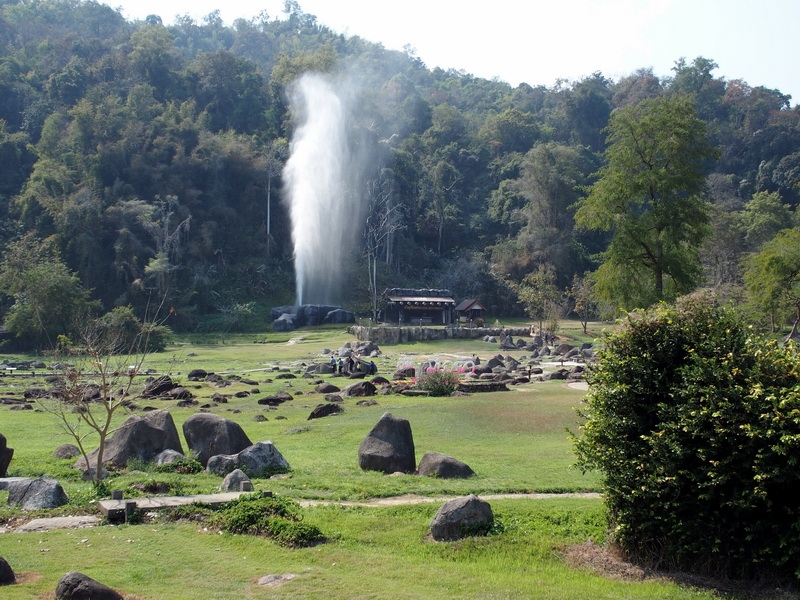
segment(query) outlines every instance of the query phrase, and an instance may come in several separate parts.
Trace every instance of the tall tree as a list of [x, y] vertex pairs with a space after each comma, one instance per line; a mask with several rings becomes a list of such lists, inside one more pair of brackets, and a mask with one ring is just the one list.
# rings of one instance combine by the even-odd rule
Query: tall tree
[[771, 240], [764, 244], [759, 252], [750, 256], [746, 262], [744, 278], [751, 306], [769, 319], [773, 332], [784, 317], [794, 313], [794, 323], [790, 338], [795, 337], [800, 323], [800, 232], [796, 229], [783, 229]]
[[701, 274], [699, 248], [709, 232], [707, 207], [702, 196], [705, 184], [704, 168], [718, 154], [708, 141], [705, 123], [696, 116], [692, 99], [683, 95], [673, 95], [644, 101], [635, 106], [622, 108], [612, 115], [608, 129], [606, 164], [597, 173], [598, 179], [576, 206], [575, 222], [579, 228], [612, 231], [612, 238], [595, 277], [597, 297], [612, 303], [615, 308], [629, 309], [641, 307], [691, 291], [697, 283]]
[[540, 264], [536, 271], [528, 274], [523, 280], [518, 289], [518, 295], [520, 302], [524, 305], [527, 315], [533, 320], [537, 322], [540, 331], [545, 329], [544, 324], [547, 320], [547, 329], [554, 333], [557, 327], [561, 311], [562, 299], [556, 283], [556, 274], [552, 265]]

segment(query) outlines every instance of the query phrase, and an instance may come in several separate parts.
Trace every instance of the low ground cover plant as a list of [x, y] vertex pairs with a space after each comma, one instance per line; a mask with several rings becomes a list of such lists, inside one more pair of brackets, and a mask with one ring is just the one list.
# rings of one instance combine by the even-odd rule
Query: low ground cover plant
[[324, 535], [318, 527], [304, 522], [301, 510], [297, 503], [285, 497], [257, 494], [248, 494], [225, 505], [217, 517], [211, 520], [225, 531], [236, 534], [246, 534], [267, 537], [282, 545], [290, 547], [299, 547], [312, 545], [324, 541]]

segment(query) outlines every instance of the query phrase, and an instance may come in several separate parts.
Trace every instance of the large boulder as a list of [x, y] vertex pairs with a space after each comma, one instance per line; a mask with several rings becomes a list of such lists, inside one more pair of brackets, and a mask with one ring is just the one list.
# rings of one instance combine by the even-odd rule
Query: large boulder
[[288, 401], [293, 400], [293, 396], [287, 392], [283, 390], [281, 390], [272, 395], [262, 398], [257, 401], [258, 405], [262, 405], [277, 406], [283, 403]]
[[0, 477], [6, 477], [7, 473], [7, 470], [13, 456], [14, 450], [7, 447], [7, 441], [4, 435], [0, 434]]
[[55, 458], [64, 459], [70, 459], [80, 455], [80, 449], [73, 444], [65, 443], [60, 445], [54, 450], [53, 455]]
[[148, 380], [143, 391], [142, 391], [141, 396], [145, 398], [154, 398], [164, 396], [178, 385], [173, 381], [169, 375], [164, 375], [162, 376]]
[[238, 453], [252, 445], [252, 443], [239, 424], [212, 413], [198, 413], [191, 416], [184, 421], [182, 428], [187, 445], [191, 451], [195, 453], [199, 462], [206, 466], [211, 457], [217, 455], [230, 455]]
[[383, 414], [377, 423], [361, 443], [358, 451], [359, 465], [362, 470], [370, 470], [379, 471], [387, 474], [396, 472], [413, 473], [416, 468], [415, 451], [412, 432], [409, 421], [405, 419], [395, 417], [388, 412]]
[[160, 466], [173, 464], [177, 462], [186, 460], [185, 455], [178, 451], [170, 449], [166, 449], [157, 455], [154, 460], [156, 464]]
[[492, 509], [488, 503], [474, 495], [454, 499], [447, 502], [440, 508], [430, 524], [430, 532], [435, 541], [452, 541], [474, 535], [485, 535], [491, 529], [494, 519]]
[[412, 366], [407, 366], [396, 370], [392, 378], [395, 380], [413, 379], [416, 375], [416, 369]]
[[280, 332], [287, 332], [295, 330], [297, 326], [295, 322], [295, 316], [287, 313], [286, 312], [272, 322], [273, 331]]
[[327, 322], [325, 320], [329, 313], [340, 310], [340, 307], [329, 305], [304, 304], [297, 307], [296, 319], [299, 326], [317, 326]]
[[323, 322], [326, 324], [342, 324], [355, 323], [356, 321], [354, 313], [340, 308], [329, 311], [325, 316]]
[[[132, 415], [126, 419], [117, 431], [106, 440], [103, 458], [104, 466], [109, 464], [123, 469], [131, 458], [136, 458], [146, 462], [152, 461], [163, 451], [169, 449], [183, 453], [182, 445], [175, 425], [170, 412], [163, 410], [157, 410], [138, 415]], [[97, 467], [98, 448], [87, 455], [88, 462], [82, 457], [75, 462], [74, 468], [84, 470]]]
[[316, 391], [323, 394], [330, 394], [339, 392], [342, 390], [334, 384], [327, 382], [321, 382], [316, 387]]
[[124, 600], [122, 595], [109, 587], [79, 572], [67, 572], [58, 583], [56, 588], [55, 595], [56, 600]]
[[252, 445], [235, 454], [221, 455], [214, 455], [207, 460], [207, 471], [223, 476], [238, 468], [252, 477], [267, 477], [273, 474], [285, 472], [290, 469], [289, 464], [277, 449], [271, 441], [263, 441]]
[[4, 557], [0, 557], [0, 586], [10, 585], [15, 583], [16, 581], [15, 573]]
[[444, 454], [436, 452], [427, 452], [422, 458], [417, 469], [417, 473], [422, 476], [433, 476], [445, 479], [458, 478], [468, 478], [474, 476], [475, 472], [466, 464], [454, 458]]
[[[376, 386], [371, 381], [363, 380], [348, 386], [342, 391], [342, 395], [346, 397], [367, 397], [376, 395], [377, 390]], [[365, 372], [362, 377], [366, 374]]]
[[311, 420], [344, 413], [344, 410], [338, 403], [330, 402], [325, 404], [321, 404], [314, 408], [307, 418], [307, 420]]
[[23, 510], [34, 510], [54, 508], [67, 504], [69, 500], [62, 486], [56, 480], [47, 478], [39, 478], [35, 479], [23, 479], [10, 482], [8, 486], [8, 504], [20, 506]]

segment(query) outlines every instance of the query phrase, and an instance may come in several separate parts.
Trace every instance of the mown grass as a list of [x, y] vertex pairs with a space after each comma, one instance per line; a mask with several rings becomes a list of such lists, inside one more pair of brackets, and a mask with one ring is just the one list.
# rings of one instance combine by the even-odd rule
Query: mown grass
[[[79, 570], [135, 598], [182, 600], [260, 598], [356, 599], [495, 598], [594, 599], [598, 598], [681, 599], [713, 598], [710, 592], [684, 588], [668, 581], [626, 582], [610, 580], [586, 570], [570, 568], [562, 561], [560, 551], [567, 544], [602, 538], [603, 522], [602, 506], [597, 501], [557, 499], [544, 501], [524, 500], [493, 502], [493, 509], [503, 530], [495, 535], [445, 544], [431, 542], [426, 530], [438, 506], [422, 505], [376, 508], [324, 506], [306, 508], [306, 518], [327, 533], [330, 541], [310, 548], [287, 549], [260, 538], [218, 534], [193, 523], [149, 523], [145, 525], [56, 531], [40, 534], [3, 534], [0, 538], [0, 553], [14, 566], [24, 583], [3, 588], [3, 598], [10, 600], [50, 597], [60, 576], [68, 570]], [[295, 575], [294, 579], [274, 588], [257, 586], [258, 578], [268, 574]]]
[[[314, 506], [304, 509], [306, 520], [322, 529], [328, 541], [310, 548], [288, 549], [264, 539], [218, 533], [197, 523], [145, 519], [144, 525], [105, 526], [92, 529], [0, 534], [0, 553], [21, 576], [22, 583], [2, 589], [0, 598], [50, 598], [58, 580], [66, 571], [79, 570], [135, 598], [159, 599], [310, 598], [342, 599], [425, 598], [712, 598], [708, 592], [684, 588], [667, 581], [620, 582], [565, 565], [560, 552], [568, 544], [603, 540], [605, 513], [600, 500], [570, 499], [539, 500], [519, 499], [491, 501], [499, 526], [496, 535], [446, 544], [433, 543], [426, 534], [438, 503], [390, 507]], [[578, 427], [574, 408], [584, 393], [557, 381], [519, 386], [508, 392], [444, 398], [378, 396], [376, 406], [358, 406], [348, 398], [343, 415], [310, 421], [307, 414], [323, 399], [311, 385], [319, 378], [343, 385], [347, 380], [332, 377], [300, 378], [305, 363], [324, 360], [322, 348], [336, 348], [352, 338], [337, 328], [295, 332], [293, 342], [270, 333], [274, 343], [254, 343], [253, 336], [182, 341], [164, 353], [148, 358], [147, 366], [187, 384], [202, 404], [216, 391], [229, 395], [255, 386], [238, 383], [222, 389], [184, 381], [190, 368], [245, 375], [257, 381], [258, 392], [208, 409], [240, 423], [252, 441], [272, 440], [293, 468], [287, 477], [254, 481], [257, 490], [268, 490], [297, 499], [358, 500], [411, 493], [433, 497], [495, 493], [598, 490], [598, 478], [572, 468], [574, 458], [566, 430]], [[72, 500], [66, 507], [33, 515], [12, 507], [0, 506], [0, 523], [48, 515], [92, 511], [93, 488], [71, 469], [72, 461], [52, 458], [53, 448], [71, 440], [47, 412], [1, 410], [0, 429], [16, 452], [8, 475], [57, 477]], [[418, 459], [427, 451], [445, 452], [469, 464], [478, 474], [467, 481], [412, 476], [387, 476], [358, 469], [357, 446], [382, 414], [388, 411], [411, 422]], [[182, 475], [158, 472], [150, 465], [136, 464], [134, 469], [113, 475], [109, 483], [129, 496], [140, 494], [132, 485], [167, 484], [171, 494], [212, 493], [221, 479], [205, 473]], [[491, 356], [498, 353], [495, 346], [468, 340], [454, 345], [429, 343], [384, 348], [378, 369], [386, 375], [398, 361], [440, 353]], [[175, 403], [153, 400], [136, 404], [169, 409], [178, 427], [198, 408], [178, 408]], [[295, 398], [272, 411], [255, 400], [280, 389], [290, 391]], [[0, 382], [0, 393], [17, 396], [37, 379], [9, 378]], [[289, 573], [297, 577], [275, 589], [255, 584], [262, 575]], [[277, 372], [295, 373], [298, 379], [276, 380]], [[128, 415], [119, 412], [117, 424]], [[8, 495], [0, 491], [1, 505]]]

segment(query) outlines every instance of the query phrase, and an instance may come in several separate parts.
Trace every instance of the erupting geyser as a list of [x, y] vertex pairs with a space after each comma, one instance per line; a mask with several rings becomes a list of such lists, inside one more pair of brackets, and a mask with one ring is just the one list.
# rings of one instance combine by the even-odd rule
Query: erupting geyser
[[333, 304], [341, 299], [343, 263], [350, 255], [350, 250], [360, 239], [362, 213], [359, 195], [350, 183], [355, 172], [348, 146], [346, 106], [342, 97], [327, 78], [318, 74], [305, 74], [294, 84], [291, 95], [291, 109], [297, 126], [292, 137], [290, 155], [284, 170], [285, 193], [290, 209], [295, 261], [297, 304]]

